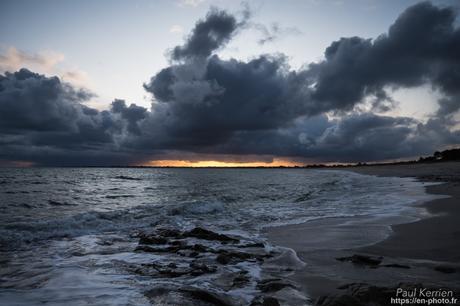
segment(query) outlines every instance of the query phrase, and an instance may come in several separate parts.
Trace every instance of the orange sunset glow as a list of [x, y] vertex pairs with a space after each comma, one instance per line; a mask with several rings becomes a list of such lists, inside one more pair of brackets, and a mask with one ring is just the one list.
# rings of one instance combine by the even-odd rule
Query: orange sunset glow
[[143, 166], [162, 167], [186, 167], [195, 168], [218, 167], [229, 167], [227, 168], [236, 167], [287, 167], [304, 166], [304, 163], [283, 159], [276, 158], [269, 162], [264, 162], [260, 161], [250, 162], [218, 161], [212, 160], [192, 161], [186, 160], [156, 160], [148, 162]]

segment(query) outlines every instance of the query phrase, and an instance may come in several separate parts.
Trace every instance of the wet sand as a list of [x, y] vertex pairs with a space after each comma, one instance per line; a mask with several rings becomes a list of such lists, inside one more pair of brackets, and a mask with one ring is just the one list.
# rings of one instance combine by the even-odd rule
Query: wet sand
[[[427, 286], [441, 286], [454, 289], [460, 288], [460, 162], [441, 163], [401, 165], [370, 166], [347, 168], [341, 169], [364, 174], [383, 176], [414, 177], [423, 182], [442, 182], [442, 184], [426, 186], [426, 191], [431, 194], [449, 196], [418, 204], [428, 212], [427, 217], [412, 223], [403, 216], [374, 220], [367, 218], [333, 218], [309, 222], [303, 224], [269, 228], [265, 234], [272, 243], [294, 249], [300, 258], [307, 264], [305, 268], [296, 272], [291, 276], [315, 302], [320, 296], [342, 294], [343, 290], [336, 288], [351, 283], [364, 283], [377, 286], [394, 287], [401, 283], [420, 283]], [[339, 261], [335, 258], [351, 256], [355, 254], [363, 254], [374, 258], [383, 257], [382, 263], [376, 266]]]

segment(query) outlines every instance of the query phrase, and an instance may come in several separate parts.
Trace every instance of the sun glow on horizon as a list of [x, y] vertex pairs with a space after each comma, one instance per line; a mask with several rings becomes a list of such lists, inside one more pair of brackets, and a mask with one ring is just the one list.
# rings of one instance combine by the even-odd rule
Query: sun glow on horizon
[[156, 160], [150, 161], [143, 166], [162, 167], [184, 167], [197, 168], [216, 167], [220, 168], [221, 167], [231, 168], [232, 167], [287, 167], [304, 166], [305, 163], [298, 162], [282, 159], [276, 158], [269, 162], [262, 161], [246, 162], [225, 161], [207, 160], [194, 161], [186, 160]]

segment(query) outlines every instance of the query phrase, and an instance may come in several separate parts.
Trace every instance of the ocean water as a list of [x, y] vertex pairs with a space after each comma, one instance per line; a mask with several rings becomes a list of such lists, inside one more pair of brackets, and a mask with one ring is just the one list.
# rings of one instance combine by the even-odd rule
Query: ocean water
[[[282, 278], [303, 264], [292, 251], [270, 244], [260, 232], [265, 227], [303, 222], [322, 218], [362, 216], [416, 216], [420, 213], [410, 205], [428, 198], [421, 183], [408, 178], [385, 178], [361, 175], [344, 171], [301, 169], [141, 169], [107, 168], [38, 168], [16, 169], [0, 169], [0, 300], [7, 305], [197, 305], [210, 305], [198, 300], [191, 300], [177, 292], [184, 288], [203, 288], [238, 305], [247, 305], [261, 293], [258, 285], [263, 278], [275, 277]], [[152, 273], [138, 272], [151, 264], [185, 266], [195, 259], [171, 253], [141, 252], [135, 250], [139, 240], [139, 233], [165, 227], [186, 231], [198, 226], [235, 237], [247, 242], [264, 244], [263, 252], [274, 254], [271, 259], [263, 262], [251, 260], [225, 265], [215, 264], [213, 254], [201, 258], [216, 267], [216, 271], [202, 275], [185, 275], [177, 277]], [[308, 297], [290, 287], [285, 289], [286, 304], [308, 303]], [[245, 283], [237, 286], [227, 284], [236, 275], [245, 275]], [[226, 246], [214, 241], [206, 241], [208, 247], [218, 249]], [[278, 296], [283, 301], [283, 292]]]

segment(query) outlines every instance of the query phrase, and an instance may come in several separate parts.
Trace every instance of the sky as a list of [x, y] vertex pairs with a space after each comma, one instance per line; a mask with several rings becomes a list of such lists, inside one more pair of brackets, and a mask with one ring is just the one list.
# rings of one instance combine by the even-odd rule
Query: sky
[[458, 126], [460, 65], [459, 2], [454, 0], [436, 1], [325, 0], [251, 1], [247, 2], [216, 0], [138, 1], [24, 1], [1, 0], [0, 6], [0, 164], [63, 165], [235, 165], [292, 165], [321, 162], [347, 162], [403, 159], [432, 153], [436, 149], [458, 145], [460, 141]]

